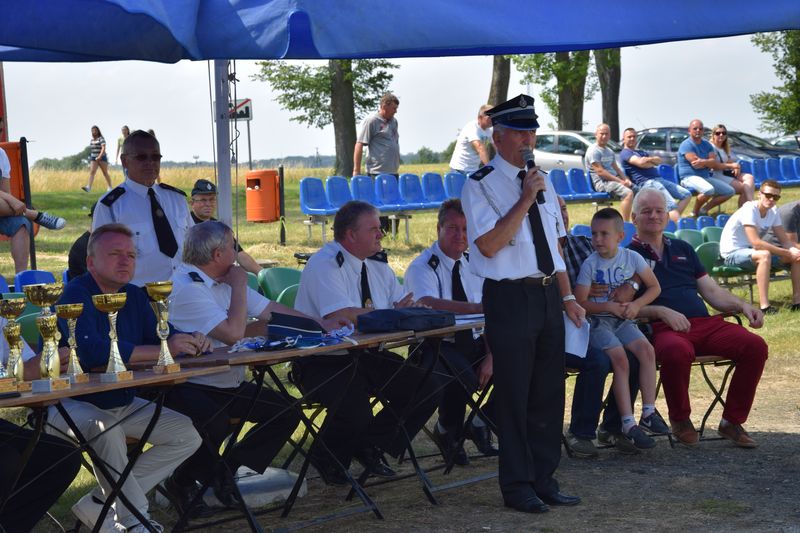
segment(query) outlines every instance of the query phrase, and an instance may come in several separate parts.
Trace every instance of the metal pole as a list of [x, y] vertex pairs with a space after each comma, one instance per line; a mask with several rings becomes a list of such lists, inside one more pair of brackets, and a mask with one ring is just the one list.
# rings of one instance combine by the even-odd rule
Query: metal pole
[[[21, 137], [19, 142], [20, 154], [20, 159], [22, 171], [22, 179], [24, 200], [28, 209], [32, 208], [32, 203], [29, 173], [27, 151], [27, 140], [25, 137]], [[32, 231], [30, 236], [29, 251], [30, 268], [33, 270], [37, 269], [36, 255], [35, 236]]]
[[229, 113], [228, 104], [229, 97], [228, 76], [228, 60], [214, 60], [215, 109], [217, 142], [216, 146], [217, 154], [218, 205], [217, 210], [219, 220], [232, 227], [232, 199], [230, 151]]
[[283, 165], [278, 166], [279, 180], [279, 210], [280, 232], [280, 246], [286, 246], [286, 233], [285, 226], [286, 222], [285, 217], [284, 190], [284, 169]]
[[247, 124], [248, 149], [249, 169], [249, 170], [253, 170], [253, 166], [251, 148], [251, 138], [250, 123], [250, 119], [249, 121], [248, 119]]

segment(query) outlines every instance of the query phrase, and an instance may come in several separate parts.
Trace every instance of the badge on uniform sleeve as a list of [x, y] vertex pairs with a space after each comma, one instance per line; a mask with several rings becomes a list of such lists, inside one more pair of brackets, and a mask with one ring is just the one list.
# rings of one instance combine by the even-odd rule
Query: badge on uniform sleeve
[[204, 281], [200, 274], [194, 271], [188, 273], [189, 276], [192, 281], [197, 282], [202, 282]]
[[338, 266], [340, 269], [343, 265], [345, 260], [342, 252], [340, 250], [336, 255], [335, 258]]
[[429, 259], [427, 263], [431, 268], [432, 270], [436, 271], [440, 263], [440, 261], [437, 255], [436, 254], [432, 254]]

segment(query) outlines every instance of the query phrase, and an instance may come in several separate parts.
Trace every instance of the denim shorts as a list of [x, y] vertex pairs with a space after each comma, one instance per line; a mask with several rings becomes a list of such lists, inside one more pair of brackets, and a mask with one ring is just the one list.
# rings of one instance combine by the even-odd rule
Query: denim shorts
[[[739, 248], [728, 254], [724, 259], [724, 264], [727, 266], [731, 266], [741, 268], [747, 270], [755, 270], [756, 266], [752, 260], [753, 248]], [[771, 257], [772, 268], [780, 266], [782, 262], [780, 257], [774, 254]]]
[[590, 319], [590, 346], [597, 349], [606, 350], [620, 346], [624, 346], [629, 344], [634, 341], [645, 337], [632, 320], [624, 319], [613, 316], [592, 316]]
[[16, 234], [19, 229], [24, 226], [28, 228], [29, 235], [32, 235], [32, 224], [30, 220], [22, 216], [10, 216], [8, 217], [0, 217], [0, 234], [10, 237]]

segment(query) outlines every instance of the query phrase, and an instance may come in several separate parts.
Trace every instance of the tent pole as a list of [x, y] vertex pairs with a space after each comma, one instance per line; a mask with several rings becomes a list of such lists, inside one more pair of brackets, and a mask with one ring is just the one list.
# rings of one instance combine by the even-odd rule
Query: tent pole
[[217, 218], [232, 228], [232, 201], [229, 114], [228, 60], [214, 60], [215, 111], [216, 123], [217, 177], [218, 197]]

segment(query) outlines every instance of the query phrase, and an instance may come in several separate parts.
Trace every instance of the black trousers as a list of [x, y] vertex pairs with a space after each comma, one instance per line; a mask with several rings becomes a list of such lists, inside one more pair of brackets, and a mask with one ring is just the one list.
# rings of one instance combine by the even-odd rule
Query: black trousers
[[561, 435], [564, 415], [564, 332], [561, 298], [555, 283], [545, 287], [485, 279], [483, 290], [483, 303], [486, 321], [486, 334], [493, 357], [494, 380], [496, 399], [495, 411], [500, 445], [499, 466], [499, 484], [506, 502], [522, 502], [534, 494], [549, 495], [558, 491], [558, 485], [553, 476], [560, 460]]
[[[9, 499], [0, 513], [0, 531], [25, 533], [31, 531], [38, 521], [65, 491], [77, 474], [80, 467], [81, 454], [76, 452], [76, 448], [71, 442], [43, 433], [32, 453], [17, 483], [17, 487], [24, 487]], [[0, 420], [0, 493], [4, 499], [12, 489], [11, 484], [19, 466], [23, 452], [33, 435], [32, 431], [23, 428], [4, 420]]]
[[[204, 441], [200, 448], [175, 471], [176, 481], [187, 486], [192, 479], [203, 482], [211, 478], [219, 455], [219, 447], [227, 436], [231, 434], [233, 427], [230, 423], [231, 418], [243, 418], [257, 386], [252, 383], [243, 383], [238, 388], [228, 389], [192, 384], [184, 384], [173, 387], [168, 393], [165, 402], [167, 406], [191, 418], [194, 425]], [[297, 427], [300, 416], [290, 407], [290, 401], [278, 392], [263, 386], [258, 393], [258, 399], [247, 421], [257, 423], [246, 434], [242, 435], [227, 458], [228, 465], [234, 473], [242, 464], [260, 473], [267, 468]]]
[[[435, 370], [436, 379], [442, 389], [441, 400], [439, 406], [439, 422], [448, 432], [452, 432], [456, 438], [461, 437], [468, 398], [477, 391], [479, 386], [477, 371], [486, 353], [484, 342], [482, 336], [473, 343], [471, 352], [464, 353], [456, 349], [455, 344], [450, 342], [441, 342], [438, 359], [435, 343], [425, 342], [423, 346], [424, 354], [424, 365], [432, 364], [432, 358], [437, 358]], [[494, 416], [494, 394], [492, 391], [481, 409], [483, 413], [492, 423], [496, 423]], [[442, 358], [447, 361], [447, 366], [442, 362]]]
[[[429, 419], [439, 404], [440, 394], [436, 381], [429, 376], [426, 380], [424, 369], [406, 362], [398, 355], [388, 351], [366, 350], [356, 354], [313, 356], [293, 364], [303, 391], [319, 388], [312, 396], [312, 400], [322, 403], [328, 410], [322, 429], [322, 439], [340, 463], [348, 468], [354, 451], [373, 444], [395, 458], [406, 448], [406, 441], [398, 426], [399, 418], [405, 414], [404, 429], [412, 439]], [[370, 400], [373, 395], [388, 401], [377, 415], [373, 415]], [[356, 367], [347, 368], [356, 357]]]

